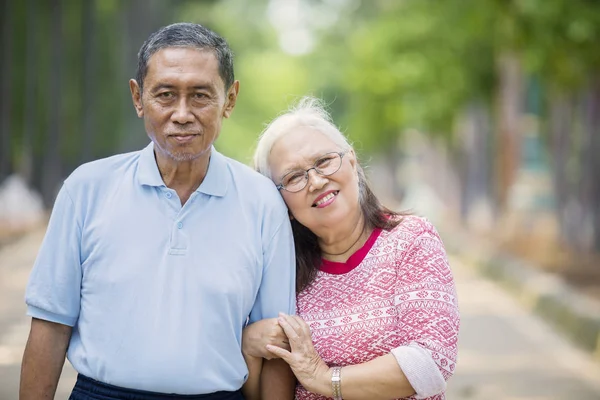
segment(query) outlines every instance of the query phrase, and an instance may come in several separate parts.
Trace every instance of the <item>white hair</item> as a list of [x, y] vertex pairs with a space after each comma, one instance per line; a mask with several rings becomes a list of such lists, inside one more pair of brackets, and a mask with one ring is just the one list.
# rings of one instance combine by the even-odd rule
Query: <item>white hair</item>
[[323, 101], [314, 97], [306, 96], [301, 99], [297, 104], [293, 106], [286, 112], [271, 121], [259, 137], [257, 147], [254, 154], [254, 168], [259, 172], [267, 177], [272, 178], [268, 162], [268, 159], [273, 146], [280, 138], [300, 127], [310, 127], [324, 134], [344, 151], [352, 150], [352, 146], [346, 137], [335, 125], [332, 121], [331, 117], [325, 108]]

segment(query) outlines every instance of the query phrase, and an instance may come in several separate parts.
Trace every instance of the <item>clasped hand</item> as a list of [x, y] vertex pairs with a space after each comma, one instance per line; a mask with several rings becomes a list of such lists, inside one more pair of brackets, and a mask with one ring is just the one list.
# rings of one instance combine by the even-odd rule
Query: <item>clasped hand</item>
[[270, 344], [266, 345], [267, 350], [276, 356], [281, 358], [288, 363], [299, 382], [309, 391], [318, 393], [322, 391], [323, 384], [327, 385], [331, 377], [328, 367], [318, 354], [314, 348], [311, 335], [310, 328], [306, 322], [300, 317], [281, 313], [277, 321], [283, 330], [288, 339], [290, 346], [290, 351]]
[[279, 324], [277, 318], [270, 318], [261, 320], [251, 324], [244, 328], [242, 339], [242, 352], [247, 356], [258, 358], [272, 359], [279, 357], [270, 352], [266, 348], [267, 345], [277, 346], [287, 350], [291, 350], [288, 339], [283, 329]]
[[281, 313], [279, 318], [266, 319], [253, 323], [244, 329], [242, 344], [242, 349], [245, 355], [253, 357], [269, 359], [281, 358], [288, 363], [299, 382], [309, 391], [317, 392], [321, 390], [320, 386], [330, 381], [331, 375], [329, 368], [316, 351], [313, 346], [310, 328], [302, 318]]

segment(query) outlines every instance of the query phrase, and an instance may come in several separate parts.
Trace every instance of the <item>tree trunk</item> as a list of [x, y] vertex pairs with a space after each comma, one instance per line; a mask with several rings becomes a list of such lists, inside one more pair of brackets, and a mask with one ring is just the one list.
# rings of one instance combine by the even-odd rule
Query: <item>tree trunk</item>
[[590, 229], [591, 239], [589, 244], [592, 251], [600, 252], [600, 142], [600, 80], [593, 80], [586, 99], [584, 130], [586, 148], [585, 158], [584, 162], [585, 174], [583, 175], [585, 202], [583, 203], [585, 215], [589, 219], [586, 221]]
[[93, 0], [86, 0], [83, 4], [83, 13], [82, 17], [83, 29], [83, 88], [81, 97], [83, 102], [82, 133], [81, 163], [90, 161], [93, 157], [93, 151], [95, 132], [94, 115], [95, 85], [95, 59], [96, 51], [94, 39], [96, 2]]
[[496, 180], [496, 203], [500, 212], [506, 212], [510, 190], [515, 181], [520, 158], [520, 118], [523, 107], [523, 76], [520, 61], [515, 53], [506, 53], [498, 60], [499, 84], [498, 102], [499, 112], [499, 128], [497, 133]]
[[[490, 143], [490, 121], [486, 106], [482, 101], [471, 102], [464, 113], [461, 136], [463, 140], [463, 147], [461, 161], [462, 190], [461, 213], [463, 219], [469, 219], [472, 213], [478, 214], [490, 211], [489, 180], [489, 161], [488, 150]], [[484, 216], [472, 215], [476, 219]]]
[[38, 55], [37, 50], [37, 29], [38, 25], [36, 16], [38, 6], [36, 0], [27, 0], [26, 9], [26, 61], [25, 66], [27, 79], [25, 81], [25, 105], [23, 115], [23, 137], [21, 161], [19, 167], [19, 174], [30, 186], [32, 182], [33, 172], [33, 140], [35, 128], [35, 118], [33, 117], [36, 103], [36, 89], [37, 87], [35, 78]]
[[0, 85], [2, 95], [0, 99], [0, 184], [11, 172], [11, 154], [12, 146], [11, 142], [12, 130], [11, 120], [12, 106], [12, 87], [13, 39], [13, 0], [4, 0], [1, 4], [2, 16], [0, 19], [2, 23], [2, 60], [0, 61], [2, 69]]
[[62, 126], [62, 107], [61, 94], [63, 89], [62, 85], [63, 53], [62, 1], [63, 0], [53, 0], [52, 4], [51, 31], [52, 49], [50, 75], [50, 82], [48, 94], [48, 101], [50, 105], [49, 112], [49, 124], [45, 144], [45, 152], [42, 187], [42, 195], [45, 205], [49, 207], [53, 204], [61, 177], [60, 139]]
[[560, 234], [563, 242], [570, 244], [573, 236], [569, 226], [568, 203], [569, 195], [572, 191], [572, 187], [569, 183], [567, 173], [567, 167], [571, 151], [572, 135], [571, 130], [573, 123], [573, 103], [563, 95], [553, 94], [550, 103], [550, 134], [552, 161], [551, 165], [556, 206], [556, 210], [560, 228]]

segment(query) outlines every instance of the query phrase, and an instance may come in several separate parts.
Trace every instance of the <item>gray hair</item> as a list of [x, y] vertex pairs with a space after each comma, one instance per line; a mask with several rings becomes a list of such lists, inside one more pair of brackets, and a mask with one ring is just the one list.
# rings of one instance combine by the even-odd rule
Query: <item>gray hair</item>
[[268, 160], [271, 150], [274, 145], [281, 137], [297, 128], [304, 127], [310, 127], [324, 134], [344, 151], [352, 150], [352, 146], [346, 137], [334, 124], [331, 117], [325, 108], [323, 101], [314, 97], [306, 96], [301, 99], [298, 103], [272, 121], [266, 128], [260, 136], [254, 156], [254, 168], [259, 172], [267, 177], [272, 178]]
[[149, 58], [158, 51], [164, 48], [175, 47], [184, 47], [195, 48], [201, 50], [209, 50], [213, 52], [219, 64], [219, 73], [225, 85], [225, 91], [234, 83], [233, 54], [226, 41], [219, 35], [207, 28], [201, 25], [192, 23], [176, 23], [164, 27], [151, 34], [143, 44], [138, 53], [138, 62], [136, 76], [136, 80], [142, 92], [144, 80], [147, 74]]

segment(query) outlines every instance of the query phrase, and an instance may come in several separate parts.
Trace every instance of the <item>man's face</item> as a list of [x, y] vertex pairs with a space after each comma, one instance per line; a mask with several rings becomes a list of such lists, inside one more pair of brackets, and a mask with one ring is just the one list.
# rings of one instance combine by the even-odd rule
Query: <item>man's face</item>
[[139, 117], [143, 117], [146, 131], [154, 143], [157, 156], [165, 157], [177, 162], [191, 161], [203, 156], [209, 156], [211, 146], [220, 133], [223, 117], [228, 118], [234, 108], [239, 86], [237, 81], [226, 91], [218, 69], [218, 62], [212, 51], [205, 51], [192, 48], [164, 48], [152, 55], [148, 63], [148, 69], [144, 82], [143, 93], [140, 94], [139, 86], [135, 80], [129, 81], [135, 108]]

